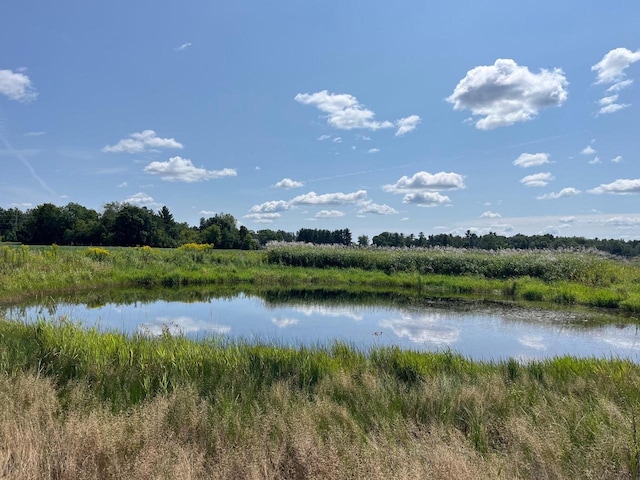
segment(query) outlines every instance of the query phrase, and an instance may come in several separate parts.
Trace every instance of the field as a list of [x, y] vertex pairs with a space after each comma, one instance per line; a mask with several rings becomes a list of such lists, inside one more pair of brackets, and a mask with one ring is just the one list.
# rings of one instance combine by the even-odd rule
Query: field
[[[167, 333], [157, 337], [103, 333], [60, 320], [43, 319], [34, 325], [0, 320], [0, 478], [470, 478], [640, 478], [640, 446], [637, 423], [640, 412], [640, 366], [627, 360], [560, 358], [522, 364], [512, 360], [495, 363], [472, 362], [453, 353], [427, 354], [390, 348], [362, 351], [340, 342], [306, 349], [235, 342], [213, 337], [197, 342]], [[640, 303], [640, 268], [637, 263], [584, 253], [524, 252], [483, 253], [460, 251], [370, 250], [276, 246], [259, 252], [221, 252], [195, 246], [181, 250], [0, 247], [0, 281], [3, 302], [17, 302], [36, 295], [43, 299], [56, 292], [89, 292], [116, 286], [242, 285], [261, 290], [296, 288], [376, 289], [422, 296], [486, 298], [492, 301], [569, 303], [624, 312], [630, 321], [636, 321]]]

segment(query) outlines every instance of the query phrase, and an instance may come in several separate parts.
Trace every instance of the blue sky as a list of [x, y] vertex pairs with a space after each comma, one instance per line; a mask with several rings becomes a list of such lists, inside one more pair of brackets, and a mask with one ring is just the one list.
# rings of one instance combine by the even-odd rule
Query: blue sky
[[351, 229], [353, 236], [392, 232], [436, 234], [492, 231], [509, 236], [519, 233], [633, 239], [640, 238], [640, 7], [638, 0], [602, 2], [589, 1], [357, 2], [246, 2], [122, 2], [5, 2], [0, 12], [0, 207], [28, 209], [46, 202], [63, 205], [73, 201], [100, 211], [106, 202], [127, 202], [156, 210], [166, 204], [177, 220], [197, 226], [200, 218], [229, 212], [251, 230]]

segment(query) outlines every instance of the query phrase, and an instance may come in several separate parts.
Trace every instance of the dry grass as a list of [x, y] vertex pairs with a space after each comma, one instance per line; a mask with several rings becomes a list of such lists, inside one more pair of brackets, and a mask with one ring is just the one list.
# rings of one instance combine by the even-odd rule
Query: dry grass
[[[285, 382], [271, 386], [266, 404], [250, 413], [251, 422], [247, 423], [238, 412], [221, 412], [189, 388], [150, 400], [116, 414], [95, 399], [87, 388], [76, 386], [62, 401], [50, 380], [29, 375], [13, 377], [0, 376], [0, 478], [13, 480], [40, 479], [189, 479], [212, 478], [237, 479], [413, 479], [417, 478], [448, 479], [524, 478], [547, 479], [576, 478], [631, 478], [628, 471], [611, 463], [608, 456], [616, 449], [628, 447], [627, 439], [606, 435], [577, 455], [575, 465], [565, 458], [572, 430], [579, 429], [580, 419], [569, 418], [574, 406], [567, 400], [567, 410], [561, 412], [537, 406], [532, 413], [510, 417], [501, 425], [486, 423], [494, 442], [485, 452], [475, 447], [464, 424], [472, 425], [472, 419], [491, 409], [488, 403], [507, 401], [508, 394], [497, 379], [491, 380], [486, 389], [462, 386], [459, 390], [458, 403], [450, 407], [468, 409], [468, 416], [457, 428], [437, 419], [428, 424], [409, 420], [381, 421], [377, 428], [364, 435], [350, 412], [321, 393], [313, 400], [294, 394]], [[433, 384], [424, 386], [424, 395], [434, 397], [441, 395]], [[371, 380], [371, 387], [380, 391], [384, 387]], [[610, 404], [612, 418], [621, 414]]]

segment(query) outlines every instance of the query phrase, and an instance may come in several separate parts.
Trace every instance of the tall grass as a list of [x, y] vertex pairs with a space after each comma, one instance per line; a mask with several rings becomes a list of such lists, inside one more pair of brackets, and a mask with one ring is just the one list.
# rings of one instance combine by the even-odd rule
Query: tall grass
[[640, 407], [640, 366], [627, 360], [558, 358], [522, 364], [513, 360], [489, 363], [472, 362], [453, 353], [421, 353], [388, 347], [364, 351], [339, 343], [303, 349], [221, 341], [215, 338], [197, 342], [165, 333], [159, 337], [133, 336], [82, 329], [68, 322], [27, 324], [0, 320], [0, 478], [417, 478], [632, 478], [637, 472], [639, 446], [634, 426]]
[[195, 285], [245, 285], [267, 290], [275, 288], [324, 288], [339, 290], [360, 288], [416, 291], [424, 297], [478, 296], [495, 300], [548, 302], [569, 305], [573, 304], [622, 310], [635, 314], [640, 313], [640, 266], [637, 261], [620, 260], [593, 253], [508, 251], [484, 252], [449, 249], [373, 249], [286, 245], [275, 245], [264, 251], [235, 251], [215, 250], [198, 245], [181, 249], [65, 247], [28, 248], [30, 247], [0, 247], [0, 294], [6, 302], [58, 292], [85, 291], [121, 286], [168, 287]]

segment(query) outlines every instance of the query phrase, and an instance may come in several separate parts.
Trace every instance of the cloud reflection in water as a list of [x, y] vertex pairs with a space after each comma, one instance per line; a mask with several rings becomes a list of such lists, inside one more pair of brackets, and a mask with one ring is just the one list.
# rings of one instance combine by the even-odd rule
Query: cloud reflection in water
[[220, 334], [226, 334], [231, 331], [231, 327], [217, 324], [201, 320], [197, 320], [186, 316], [177, 316], [175, 317], [156, 317], [152, 322], [143, 323], [138, 326], [138, 332], [157, 336], [162, 334], [166, 328], [172, 335], [184, 335], [204, 332]]
[[415, 343], [429, 343], [437, 345], [445, 345], [449, 346], [457, 342], [460, 337], [460, 329], [445, 325], [439, 323], [447, 317], [439, 314], [425, 314], [413, 316], [407, 313], [403, 313], [400, 318], [383, 319], [378, 325], [383, 328], [389, 328], [399, 337], [405, 337]]

